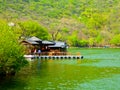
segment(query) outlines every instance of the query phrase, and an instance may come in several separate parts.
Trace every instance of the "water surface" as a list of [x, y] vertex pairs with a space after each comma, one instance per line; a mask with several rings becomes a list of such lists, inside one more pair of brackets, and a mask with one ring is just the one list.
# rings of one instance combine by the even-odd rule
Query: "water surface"
[[69, 49], [69, 53], [70, 51], [73, 55], [74, 54], [78, 52], [82, 52], [81, 53], [84, 57], [84, 59], [80, 60], [75, 59], [71, 59], [51, 60], [34, 60], [34, 61], [30, 63], [30, 65], [24, 68], [19, 72], [17, 74], [15, 77], [8, 77], [3, 79], [5, 80], [1, 80], [0, 85], [0, 90], [120, 90], [120, 84], [119, 86], [120, 80], [120, 49], [111, 49], [107, 48], [99, 49], [91, 49], [85, 48], [83, 49], [79, 48], [75, 48], [73, 49]]

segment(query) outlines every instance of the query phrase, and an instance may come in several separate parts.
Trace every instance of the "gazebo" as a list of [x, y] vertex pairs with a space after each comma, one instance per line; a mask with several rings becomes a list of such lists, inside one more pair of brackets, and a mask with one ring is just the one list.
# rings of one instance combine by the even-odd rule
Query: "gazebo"
[[26, 50], [25, 49], [27, 55], [28, 54], [35, 54], [35, 51], [37, 54], [38, 50], [41, 50], [41, 54], [46, 54], [47, 55], [52, 52], [54, 52], [54, 54], [61, 53], [63, 53], [67, 51], [66, 48], [67, 50], [67, 44], [65, 42], [57, 41], [53, 41], [43, 40], [43, 41], [40, 39], [36, 37], [32, 37], [30, 38], [26, 38], [28, 39], [24, 40], [21, 42], [24, 46]]
[[42, 41], [42, 40], [36, 37], [32, 37], [30, 38], [26, 38], [28, 39], [24, 40], [21, 42], [24, 46], [26, 50], [25, 50], [27, 54], [34, 54], [34, 51], [40, 49], [41, 49]]

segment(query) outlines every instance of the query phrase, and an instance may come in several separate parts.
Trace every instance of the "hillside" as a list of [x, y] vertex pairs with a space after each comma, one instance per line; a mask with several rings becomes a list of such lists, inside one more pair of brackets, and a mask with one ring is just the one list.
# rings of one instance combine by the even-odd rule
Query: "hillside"
[[59, 40], [65, 41], [69, 43], [69, 45], [76, 46], [100, 46], [109, 45], [120, 46], [120, 39], [119, 41], [120, 35], [120, 5], [119, 0], [0, 0], [0, 18], [3, 19], [7, 20], [7, 22], [12, 22], [25, 21], [29, 20], [36, 21], [42, 26], [47, 28], [48, 31], [50, 36], [48, 39]]

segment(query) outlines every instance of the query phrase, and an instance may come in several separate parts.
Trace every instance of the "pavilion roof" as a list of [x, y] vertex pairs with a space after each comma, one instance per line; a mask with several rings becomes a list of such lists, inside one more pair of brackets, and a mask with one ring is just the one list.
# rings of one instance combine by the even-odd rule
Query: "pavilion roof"
[[34, 36], [34, 37], [29, 38], [26, 40], [31, 41], [42, 41], [42, 40]]
[[47, 47], [56, 47], [65, 48], [67, 46], [65, 42], [57, 41], [56, 40], [54, 45], [50, 45]]
[[50, 45], [54, 45], [56, 43], [52, 41], [43, 40], [45, 41], [42, 41], [42, 44]]

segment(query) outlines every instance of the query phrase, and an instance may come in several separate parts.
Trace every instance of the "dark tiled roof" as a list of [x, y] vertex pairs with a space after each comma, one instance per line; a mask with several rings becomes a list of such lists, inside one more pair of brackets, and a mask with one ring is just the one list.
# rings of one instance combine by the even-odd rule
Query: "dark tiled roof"
[[32, 41], [26, 41], [29, 42], [31, 44], [36, 45], [40, 44], [39, 43]]
[[27, 39], [29, 41], [42, 41], [42, 40], [36, 37], [32, 37]]
[[65, 42], [55, 41], [55, 45], [50, 45], [47, 47], [58, 47], [65, 48], [67, 46]]
[[53, 45], [56, 43], [54, 42], [45, 40], [41, 42], [43, 43], [41, 44]]
[[67, 46], [65, 42], [57, 41], [49, 41], [45, 40], [43, 41], [40, 39], [36, 37], [32, 37], [25, 40], [25, 41], [31, 44], [36, 45], [40, 44], [40, 42], [43, 44], [48, 45], [50, 46], [47, 46], [52, 48], [53, 46], [53, 48], [56, 47], [60, 48], [59, 47], [61, 48], [65, 48]]
[[32, 41], [26, 40], [21, 42], [26, 42], [30, 44], [36, 45], [40, 44], [39, 43]]

